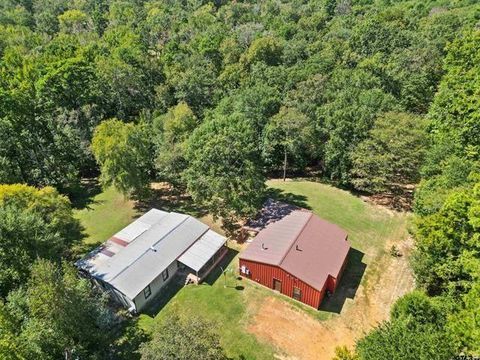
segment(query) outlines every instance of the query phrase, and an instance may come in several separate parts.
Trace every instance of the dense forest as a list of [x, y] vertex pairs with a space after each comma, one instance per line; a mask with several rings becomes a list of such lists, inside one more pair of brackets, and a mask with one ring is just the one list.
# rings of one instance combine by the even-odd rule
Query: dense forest
[[[382, 360], [387, 359], [447, 360], [461, 353], [480, 355], [480, 6], [476, 0], [437, 1], [345, 0], [244, 1], [170, 0], [0, 0], [0, 184], [0, 252], [0, 358], [7, 359], [161, 359], [161, 344], [141, 345], [143, 335], [120, 324], [103, 297], [74, 275], [71, 247], [79, 235], [79, 223], [73, 218], [70, 200], [83, 178], [98, 177], [103, 185], [112, 185], [131, 198], [148, 198], [151, 182], [166, 182], [190, 195], [197, 204], [224, 221], [225, 229], [233, 231], [236, 223], [254, 214], [265, 198], [265, 180], [269, 177], [311, 177], [358, 192], [404, 197], [415, 213], [412, 228], [415, 244], [412, 264], [418, 290], [400, 299], [391, 310], [391, 318], [360, 340], [352, 351], [339, 347], [338, 359]], [[212, 360], [225, 358], [213, 333], [205, 341], [213, 344]], [[205, 324], [184, 324], [200, 331]], [[407, 199], [415, 185], [414, 201]]]

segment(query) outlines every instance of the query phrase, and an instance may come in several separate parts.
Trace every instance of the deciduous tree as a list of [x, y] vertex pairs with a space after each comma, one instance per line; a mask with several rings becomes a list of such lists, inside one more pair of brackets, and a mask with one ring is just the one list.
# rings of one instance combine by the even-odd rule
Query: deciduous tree
[[154, 328], [152, 339], [141, 347], [142, 360], [226, 360], [227, 358], [220, 344], [219, 336], [215, 329], [216, 325], [197, 316], [185, 318], [181, 318], [175, 315], [171, 315]]
[[186, 156], [188, 167], [184, 173], [187, 189], [197, 203], [204, 207], [216, 217], [221, 217], [226, 224], [231, 224], [241, 219], [255, 214], [262, 201], [265, 187], [265, 179], [262, 168], [254, 131], [252, 127], [242, 114], [235, 113], [226, 117], [216, 117], [198, 127], [187, 141]]
[[405, 185], [418, 183], [420, 179], [420, 168], [424, 159], [427, 146], [426, 122], [420, 117], [404, 113], [387, 113], [376, 119], [367, 139], [360, 143], [352, 155], [352, 182], [356, 188], [374, 193], [387, 191], [394, 192]]
[[95, 157], [100, 166], [101, 174], [100, 180], [104, 186], [113, 185], [126, 195], [131, 195], [135, 193], [140, 196], [144, 195], [148, 189], [151, 178], [151, 173], [153, 166], [153, 149], [151, 145], [151, 134], [146, 124], [142, 124], [125, 123], [116, 119], [111, 119], [101, 123], [95, 130], [92, 142], [92, 150]]

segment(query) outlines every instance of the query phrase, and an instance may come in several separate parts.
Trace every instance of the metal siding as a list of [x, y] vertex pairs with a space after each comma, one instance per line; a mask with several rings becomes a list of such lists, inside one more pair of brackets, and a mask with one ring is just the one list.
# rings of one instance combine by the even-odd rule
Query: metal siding
[[260, 263], [242, 259], [240, 259], [240, 267], [244, 266], [248, 268], [250, 272], [249, 278], [273, 290], [273, 279], [276, 278], [282, 282], [282, 294], [287, 296], [293, 298], [293, 286], [300, 288], [302, 292], [302, 297], [301, 302], [318, 309], [325, 293], [325, 285], [322, 291], [319, 291], [313, 288], [301, 280], [296, 278], [287, 272], [275, 266]]
[[178, 258], [177, 260], [182, 263], [194, 270], [198, 271], [207, 264], [210, 260], [226, 242], [226, 238], [216, 233], [212, 230], [209, 230], [201, 237]]
[[332, 293], [334, 293], [340, 281], [347, 263], [348, 257], [348, 255], [344, 260], [344, 261], [338, 274], [337, 278], [334, 278], [334, 277], [330, 275], [327, 280], [328, 286], [327, 285], [328, 290]]

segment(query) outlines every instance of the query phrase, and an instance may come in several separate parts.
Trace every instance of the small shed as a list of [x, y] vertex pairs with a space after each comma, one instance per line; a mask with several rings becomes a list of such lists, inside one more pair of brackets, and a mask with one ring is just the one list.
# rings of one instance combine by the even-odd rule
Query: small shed
[[285, 295], [318, 309], [327, 291], [333, 294], [339, 282], [347, 261], [347, 257], [350, 247], [347, 233], [338, 226], [320, 218], [311, 212], [301, 209], [292, 208], [280, 218], [265, 223], [265, 227], [261, 229], [247, 248], [239, 257], [239, 268], [241, 275]]

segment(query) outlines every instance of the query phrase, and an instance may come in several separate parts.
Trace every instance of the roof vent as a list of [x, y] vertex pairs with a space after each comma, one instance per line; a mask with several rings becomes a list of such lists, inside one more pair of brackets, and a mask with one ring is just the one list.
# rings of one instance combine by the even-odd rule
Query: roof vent
[[150, 250], [154, 251], [152, 252], [157, 252], [157, 250], [152, 246], [150, 246]]
[[267, 250], [267, 248], [266, 248], [264, 243], [262, 243], [262, 250]]
[[299, 247], [297, 243], [296, 245], [296, 250], [298, 251], [302, 251]]

